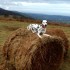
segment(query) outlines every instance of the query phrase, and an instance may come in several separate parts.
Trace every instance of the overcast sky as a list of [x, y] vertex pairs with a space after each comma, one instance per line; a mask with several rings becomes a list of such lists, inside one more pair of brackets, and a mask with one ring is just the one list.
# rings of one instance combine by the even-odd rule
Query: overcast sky
[[21, 12], [26, 12], [39, 13], [45, 14], [58, 15], [66, 15], [70, 16], [70, 0], [0, 0], [0, 7], [8, 10], [20, 11]]

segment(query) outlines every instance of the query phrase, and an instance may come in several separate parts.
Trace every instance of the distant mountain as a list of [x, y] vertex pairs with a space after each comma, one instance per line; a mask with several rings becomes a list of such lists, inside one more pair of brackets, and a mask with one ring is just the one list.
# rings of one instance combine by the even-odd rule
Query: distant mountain
[[0, 8], [0, 17], [1, 15], [4, 16], [11, 16], [9, 15], [14, 16], [19, 17], [17, 16], [27, 19], [28, 18], [33, 19], [29, 17], [24, 15], [25, 14], [21, 14], [20, 12], [15, 11], [11, 11]]
[[69, 16], [65, 16], [55, 15], [51, 15], [41, 14], [29, 13], [24, 13], [25, 15], [32, 18], [41, 20], [45, 19], [49, 21], [62, 22], [66, 23], [70, 23], [70, 17]]
[[[5, 9], [0, 8], [0, 15], [8, 16], [11, 15], [17, 18], [20, 17], [20, 20], [22, 19], [23, 20], [23, 17], [24, 19], [30, 19], [35, 21], [34, 19], [36, 19], [36, 20], [42, 20], [45, 19], [49, 21], [54, 21], [54, 22], [63, 22], [63, 23], [70, 23], [70, 16], [60, 16], [60, 15], [46, 15], [46, 14], [36, 14], [36, 13], [24, 13], [24, 12], [18, 12], [18, 11], [9, 11], [9, 10], [5, 10]], [[28, 21], [28, 20], [27, 20]], [[30, 21], [30, 20], [29, 21]]]

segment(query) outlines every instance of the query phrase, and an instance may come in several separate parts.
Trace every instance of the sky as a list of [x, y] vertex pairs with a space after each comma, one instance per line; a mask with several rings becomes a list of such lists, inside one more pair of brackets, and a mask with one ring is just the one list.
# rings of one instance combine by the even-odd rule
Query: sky
[[36, 13], [44, 14], [55, 15], [61, 15], [70, 16], [70, 0], [0, 0], [0, 7], [6, 9], [6, 10], [10, 10], [22, 12]]

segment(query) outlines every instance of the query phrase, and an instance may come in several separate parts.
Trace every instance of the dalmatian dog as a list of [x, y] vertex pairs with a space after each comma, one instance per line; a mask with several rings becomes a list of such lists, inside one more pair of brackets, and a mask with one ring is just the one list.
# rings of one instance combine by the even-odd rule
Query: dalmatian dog
[[48, 36], [50, 35], [46, 34], [44, 33], [46, 33], [47, 21], [48, 20], [44, 20], [43, 19], [42, 24], [38, 25], [40, 24], [31, 24], [27, 26], [27, 29], [32, 31], [32, 32], [37, 34], [41, 39], [43, 35]]

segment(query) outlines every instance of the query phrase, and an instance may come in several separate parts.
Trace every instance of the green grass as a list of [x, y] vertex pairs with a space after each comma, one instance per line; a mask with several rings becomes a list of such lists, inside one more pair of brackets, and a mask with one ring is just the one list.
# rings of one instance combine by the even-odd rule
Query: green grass
[[25, 22], [26, 23], [14, 21], [0, 21], [0, 45], [3, 45], [6, 39], [15, 29], [20, 28], [24, 28], [29, 24]]
[[23, 22], [15, 21], [0, 21], [0, 29], [5, 29], [2, 27], [6, 26], [11, 27], [26, 27], [27, 23], [25, 21], [26, 25], [25, 26]]
[[[13, 30], [10, 29], [17, 28], [26, 28], [26, 26], [30, 23], [16, 21], [0, 21], [0, 45], [1, 45], [3, 45], [7, 38], [15, 29]], [[70, 27], [58, 26], [52, 25], [48, 25], [47, 29], [52, 28], [59, 28], [63, 30], [68, 38], [70, 44]], [[70, 50], [69, 48], [68, 56], [67, 60], [64, 62], [60, 70], [70, 70]], [[2, 61], [2, 56], [1, 58], [2, 54], [1, 51], [3, 50], [1, 49], [0, 50], [0, 64]], [[1, 48], [3, 47], [1, 46], [0, 47]]]

